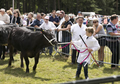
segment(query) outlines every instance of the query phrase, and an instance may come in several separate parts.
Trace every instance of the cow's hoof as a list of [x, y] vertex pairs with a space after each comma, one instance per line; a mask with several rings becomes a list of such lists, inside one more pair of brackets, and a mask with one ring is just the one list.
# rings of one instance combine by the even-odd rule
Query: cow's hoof
[[11, 65], [8, 65], [8, 67], [11, 67]]
[[36, 71], [36, 68], [33, 67], [33, 71]]
[[6, 57], [2, 57], [1, 60], [4, 60], [5, 58]]
[[21, 65], [21, 68], [24, 68], [24, 65]]
[[29, 70], [26, 70], [26, 73], [29, 73]]
[[29, 73], [29, 71], [26, 71], [26, 73]]
[[14, 61], [14, 59], [12, 58], [13, 63]]

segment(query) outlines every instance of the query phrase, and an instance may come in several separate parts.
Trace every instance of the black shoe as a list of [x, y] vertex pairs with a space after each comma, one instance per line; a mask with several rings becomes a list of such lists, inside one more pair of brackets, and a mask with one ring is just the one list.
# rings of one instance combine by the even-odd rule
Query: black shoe
[[71, 65], [75, 65], [75, 63], [71, 63]]
[[49, 55], [52, 55], [52, 53], [49, 53]]
[[69, 56], [70, 55], [66, 55], [64, 56], [68, 58]]

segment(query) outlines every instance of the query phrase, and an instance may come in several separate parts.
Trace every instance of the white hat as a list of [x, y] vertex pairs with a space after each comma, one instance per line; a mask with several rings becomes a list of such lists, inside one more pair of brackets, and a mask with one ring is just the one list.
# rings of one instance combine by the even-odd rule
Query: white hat
[[56, 13], [60, 13], [59, 9], [57, 12], [56, 10]]
[[1, 8], [0, 11], [6, 12], [5, 11], [5, 9]]
[[45, 19], [49, 19], [49, 16], [45, 16]]

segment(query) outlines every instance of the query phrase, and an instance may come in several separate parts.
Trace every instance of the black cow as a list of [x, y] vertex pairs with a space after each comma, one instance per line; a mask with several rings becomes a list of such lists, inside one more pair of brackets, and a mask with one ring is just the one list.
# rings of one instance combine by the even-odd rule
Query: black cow
[[5, 57], [5, 47], [8, 43], [8, 37], [13, 27], [16, 27], [16, 25], [10, 24], [8, 25], [0, 25], [0, 45], [2, 46], [3, 54], [2, 59], [6, 58]]
[[26, 28], [13, 28], [10, 34], [8, 41], [9, 46], [10, 50], [10, 55], [9, 66], [11, 66], [11, 62], [13, 57], [13, 48], [15, 48], [20, 51], [21, 51], [21, 67], [23, 67], [23, 58], [25, 59], [26, 65], [26, 72], [29, 72], [29, 62], [28, 57], [32, 58], [33, 56], [35, 59], [35, 63], [33, 69], [35, 72], [38, 62], [39, 58], [39, 54], [41, 50], [45, 47], [51, 46], [51, 44], [57, 44], [56, 43], [56, 41], [55, 40], [51, 40], [53, 41], [51, 43], [47, 40], [49, 39], [49, 40], [53, 39], [53, 37], [53, 35], [51, 33], [44, 31], [41, 29], [41, 31], [37, 31], [35, 32], [30, 30]]

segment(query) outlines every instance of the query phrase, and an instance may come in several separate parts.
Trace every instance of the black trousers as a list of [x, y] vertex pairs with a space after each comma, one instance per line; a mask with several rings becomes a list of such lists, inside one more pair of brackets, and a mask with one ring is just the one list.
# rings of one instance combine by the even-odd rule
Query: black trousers
[[[111, 51], [112, 52], [112, 56], [111, 63], [118, 64], [119, 62], [119, 42], [118, 41], [114, 42], [107, 41], [107, 45]], [[115, 65], [111, 65], [111, 67], [115, 67]]]
[[[72, 49], [72, 63], [75, 64], [77, 59], [79, 55], [79, 52], [76, 51], [78, 50]], [[77, 56], [76, 54], [77, 52]]]

